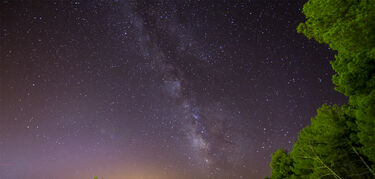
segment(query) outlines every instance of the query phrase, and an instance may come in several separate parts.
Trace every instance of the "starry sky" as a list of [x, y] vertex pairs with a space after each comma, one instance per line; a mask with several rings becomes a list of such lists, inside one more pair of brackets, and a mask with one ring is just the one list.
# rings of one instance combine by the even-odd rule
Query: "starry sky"
[[295, 27], [305, 19], [300, 9], [306, 1], [265, 1], [261, 0], [235, 1], [224, 0], [210, 1], [189, 0], [161, 1], [100, 0], [88, 1], [4, 1], [0, 5], [0, 178], [15, 179], [83, 179], [98, 176], [107, 179], [201, 179], [263, 178], [270, 174], [270, 154], [280, 148], [290, 149], [296, 140], [299, 131], [308, 124], [318, 106], [324, 103], [343, 103], [347, 100], [334, 90], [330, 79], [333, 73], [329, 63], [335, 54], [325, 45], [319, 44], [297, 33]]

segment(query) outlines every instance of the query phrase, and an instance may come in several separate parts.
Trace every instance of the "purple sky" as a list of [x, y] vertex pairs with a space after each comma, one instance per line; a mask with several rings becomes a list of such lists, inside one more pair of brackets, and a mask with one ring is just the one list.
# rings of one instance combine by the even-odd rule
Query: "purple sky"
[[143, 1], [116, 0], [112, 1], [41, 1], [0, 1], [0, 178], [15, 179], [82, 179], [97, 176], [107, 179], [158, 178], [163, 179], [220, 178], [263, 178], [270, 174], [270, 154], [280, 148], [290, 149], [297, 137], [298, 132], [309, 123], [318, 106], [324, 103], [343, 103], [346, 99], [333, 90], [331, 79], [333, 72], [329, 64], [334, 54], [327, 46], [307, 40], [303, 35], [297, 34], [295, 28], [304, 18], [301, 9], [305, 1]]

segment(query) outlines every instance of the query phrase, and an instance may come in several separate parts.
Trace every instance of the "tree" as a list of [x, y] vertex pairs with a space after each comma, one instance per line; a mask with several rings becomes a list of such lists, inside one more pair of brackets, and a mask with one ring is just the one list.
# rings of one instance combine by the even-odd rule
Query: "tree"
[[[332, 66], [336, 73], [332, 79], [336, 90], [349, 98], [348, 104], [341, 106], [332, 106], [324, 105], [317, 111], [317, 115], [311, 120], [311, 124], [303, 129], [300, 133], [298, 139], [290, 153], [277, 151], [272, 157], [271, 165], [272, 171], [271, 178], [280, 178], [280, 173], [285, 169], [292, 169], [285, 178], [368, 178], [375, 177], [375, 50], [375, 1], [371, 0], [309, 0], [302, 8], [307, 20], [297, 27], [297, 32], [302, 33], [310, 39], [314, 39], [319, 42], [328, 44], [330, 48], [337, 51], [336, 60], [331, 62]], [[284, 161], [293, 161], [288, 163]]]
[[358, 136], [360, 143], [362, 146], [360, 149], [361, 153], [363, 153], [372, 163], [372, 170], [374, 174], [375, 164], [375, 88], [370, 94], [363, 97], [359, 97], [357, 102], [356, 100], [357, 106], [358, 106], [356, 111], [355, 112], [355, 116], [357, 120], [356, 123], [358, 127]]
[[374, 48], [375, 38], [375, 4], [373, 0], [310, 0], [303, 6], [303, 12], [306, 17], [306, 21], [298, 26], [297, 31], [306, 35], [309, 39], [313, 38], [320, 43], [326, 43], [334, 50], [336, 50], [344, 55], [350, 55], [365, 50]]
[[[336, 60], [331, 62], [332, 66], [336, 73], [333, 77], [333, 82], [336, 86], [336, 90], [344, 94], [349, 97], [353, 98], [362, 97], [371, 93], [375, 88], [375, 47], [371, 50], [365, 50], [358, 53], [354, 54], [349, 57], [340, 53], [336, 56]], [[355, 100], [354, 98], [350, 100]]]
[[292, 160], [286, 150], [278, 149], [272, 156], [272, 160], [270, 164], [270, 166], [272, 169], [272, 178], [277, 179], [282, 179], [290, 177], [293, 174], [292, 169], [293, 160]]
[[316, 116], [311, 121], [311, 125], [304, 128], [300, 134], [298, 140], [295, 144], [290, 154], [294, 162], [294, 172], [297, 178], [319, 178], [331, 176], [333, 178], [344, 178], [348, 176], [355, 178], [354, 176], [366, 177], [370, 177], [371, 173], [368, 168], [368, 165], [359, 154], [356, 147], [359, 144], [352, 141], [357, 141], [357, 138], [353, 138], [352, 134], [357, 130], [354, 123], [355, 118], [349, 117], [352, 111], [349, 106], [333, 106], [323, 105], [318, 111]]

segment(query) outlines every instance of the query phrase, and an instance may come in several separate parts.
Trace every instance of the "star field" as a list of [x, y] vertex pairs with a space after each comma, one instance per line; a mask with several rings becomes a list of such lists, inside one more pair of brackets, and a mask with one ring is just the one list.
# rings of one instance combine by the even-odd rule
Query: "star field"
[[87, 178], [98, 176], [106, 179], [157, 178], [163, 179], [214, 178], [263, 178], [269, 175], [270, 154], [278, 148], [290, 149], [295, 141], [300, 130], [308, 124], [317, 107], [324, 103], [343, 103], [346, 99], [335, 91], [331, 82], [332, 71], [329, 64], [334, 54], [327, 46], [308, 40], [294, 29], [304, 18], [300, 10], [305, 1], [132, 1], [123, 0], [99, 1], [58, 1], [54, 2], [4, 1], [0, 2], [0, 178], [16, 179], [23, 178], [38, 179]]

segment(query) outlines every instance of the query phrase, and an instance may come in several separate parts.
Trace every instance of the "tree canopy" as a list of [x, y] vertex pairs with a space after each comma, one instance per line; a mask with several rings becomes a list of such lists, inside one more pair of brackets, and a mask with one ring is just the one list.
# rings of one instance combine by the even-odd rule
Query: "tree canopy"
[[319, 42], [328, 44], [334, 50], [336, 50], [343, 54], [348, 55], [359, 52], [363, 50], [372, 49], [375, 42], [375, 11], [374, 13], [375, 4], [373, 0], [310, 0], [303, 6], [303, 12], [306, 17], [306, 21], [300, 24], [297, 29], [298, 32], [303, 34], [310, 39], [312, 38]]
[[297, 26], [297, 32], [301, 33], [310, 39], [314, 39], [320, 43], [326, 43], [332, 49], [338, 52], [331, 64], [336, 73], [332, 79], [336, 90], [349, 98], [348, 104], [340, 106], [336, 105], [324, 105], [317, 110], [317, 115], [311, 119], [311, 124], [302, 130], [290, 153], [284, 150], [279, 150], [273, 154], [270, 165], [272, 169], [271, 178], [371, 178], [375, 177], [374, 171], [375, 167], [375, 1], [371, 0], [309, 0], [302, 8], [307, 20]]

